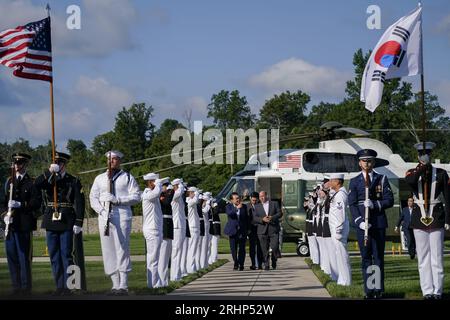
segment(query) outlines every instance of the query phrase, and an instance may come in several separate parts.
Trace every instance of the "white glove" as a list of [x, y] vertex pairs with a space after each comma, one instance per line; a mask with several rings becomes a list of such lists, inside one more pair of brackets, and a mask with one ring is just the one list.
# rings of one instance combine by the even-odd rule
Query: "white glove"
[[398, 227], [396, 226], [394, 230], [396, 233], [398, 231]]
[[82, 232], [82, 227], [80, 227], [75, 225], [74, 224], [73, 229], [74, 234], [80, 234], [78, 233]]
[[58, 173], [60, 170], [60, 168], [58, 164], [51, 164], [49, 168], [49, 171], [52, 173]]
[[342, 235], [341, 233], [337, 233], [336, 232], [335, 237], [337, 240], [341, 240], [343, 236]]
[[446, 231], [450, 230], [450, 225], [449, 224], [445, 224], [444, 228], [445, 226], [445, 230], [448, 230]]
[[[361, 230], [365, 230], [365, 222], [361, 222], [359, 225], [359, 227]], [[368, 227], [369, 230], [371, 226], [371, 225], [369, 222]]]
[[375, 208], [374, 207], [373, 202], [369, 199], [368, 199], [364, 201], [364, 207], [367, 208], [367, 207], [371, 209]]
[[4, 223], [7, 224], [11, 224], [13, 221], [13, 217], [11, 216], [5, 215], [4, 219]]
[[117, 198], [115, 196], [110, 193], [102, 193], [99, 198], [100, 202], [110, 202], [114, 204], [117, 204], [118, 202]]
[[217, 203], [213, 203], [212, 206], [214, 208], [218, 206], [218, 204]]
[[13, 200], [9, 200], [11, 201], [8, 201], [8, 208], [20, 208], [21, 206], [21, 202]]
[[160, 185], [162, 181], [161, 179], [156, 179], [155, 182], [156, 185]]

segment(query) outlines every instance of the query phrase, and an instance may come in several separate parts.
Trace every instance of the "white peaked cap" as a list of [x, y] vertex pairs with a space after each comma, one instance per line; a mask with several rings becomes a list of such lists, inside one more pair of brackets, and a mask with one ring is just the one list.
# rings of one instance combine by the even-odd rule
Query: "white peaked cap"
[[176, 178], [178, 179], [174, 179], [171, 183], [173, 185], [177, 185], [182, 184], [183, 180], [180, 178]]
[[169, 184], [167, 187], [168, 191], [169, 190], [173, 189], [173, 185]]
[[144, 174], [143, 179], [147, 181], [150, 180], [155, 180], [159, 179], [159, 174], [151, 173], [149, 173], [145, 175]]
[[123, 153], [119, 152], [121, 151], [114, 150], [113, 150], [106, 152], [105, 155], [108, 159], [111, 153], [111, 157], [114, 157], [123, 158]]
[[190, 192], [194, 192], [198, 191], [196, 187], [189, 187], [187, 191]]
[[212, 193], [210, 192], [205, 192], [204, 195], [208, 197], [211, 197], [212, 195]]
[[333, 173], [329, 175], [331, 181], [331, 179], [339, 179], [344, 180], [344, 174], [342, 173]]

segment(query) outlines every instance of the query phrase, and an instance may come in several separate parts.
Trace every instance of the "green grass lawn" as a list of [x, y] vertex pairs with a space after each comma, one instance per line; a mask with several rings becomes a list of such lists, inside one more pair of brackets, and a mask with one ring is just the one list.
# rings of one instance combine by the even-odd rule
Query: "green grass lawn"
[[[408, 257], [402, 256], [385, 256], [385, 294], [386, 298], [422, 299], [422, 295], [420, 287], [417, 263], [417, 259], [412, 260]], [[361, 267], [361, 261], [359, 257], [350, 257], [352, 272], [352, 285], [347, 287], [338, 285], [327, 275], [323, 273], [319, 266], [313, 265], [311, 259], [306, 259], [306, 261], [318, 278], [328, 291], [332, 297], [341, 298], [360, 298], [364, 297]], [[444, 277], [444, 293], [448, 293], [443, 297], [448, 299], [450, 290], [450, 276]], [[444, 270], [450, 270], [450, 257], [444, 257]]]
[[[129, 274], [129, 291], [130, 295], [141, 295], [148, 294], [157, 295], [166, 294], [176, 289], [181, 287], [220, 266], [228, 261], [222, 259], [207, 268], [200, 270], [194, 274], [191, 274], [176, 282], [170, 282], [168, 287], [164, 288], [150, 289], [146, 287], [146, 271], [145, 262], [133, 262], [132, 266], [133, 270]], [[110, 278], [105, 275], [102, 262], [86, 262], [87, 290], [87, 294], [104, 294], [110, 291], [112, 284]], [[32, 269], [33, 277], [33, 294], [49, 294], [55, 290], [55, 285], [51, 273], [50, 263], [33, 263]], [[0, 272], [0, 296], [7, 296], [11, 290], [10, 275], [5, 263], [1, 265]]]
[[[102, 256], [99, 235], [85, 235], [83, 238], [85, 256]], [[131, 255], [145, 255], [145, 241], [143, 235], [140, 233], [133, 233], [130, 237], [130, 249]], [[37, 257], [41, 256], [45, 256], [46, 250], [46, 242], [45, 237], [33, 237], [33, 256]], [[221, 238], [219, 241], [218, 251], [222, 254], [230, 253], [229, 242], [227, 238]], [[296, 253], [296, 243], [283, 243], [283, 253]], [[2, 258], [6, 257], [4, 242], [2, 239], [0, 242], [0, 257]]]

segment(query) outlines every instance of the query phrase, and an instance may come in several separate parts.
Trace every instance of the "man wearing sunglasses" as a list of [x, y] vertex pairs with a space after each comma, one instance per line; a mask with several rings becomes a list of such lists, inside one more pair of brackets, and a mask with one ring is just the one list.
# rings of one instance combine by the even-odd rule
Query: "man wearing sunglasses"
[[[352, 219], [357, 231], [357, 237], [362, 260], [362, 272], [364, 283], [365, 299], [378, 299], [382, 297], [384, 290], [384, 257], [386, 228], [388, 227], [385, 210], [393, 206], [394, 202], [393, 194], [386, 175], [379, 174], [373, 170], [377, 153], [371, 149], [363, 149], [357, 152], [357, 156], [359, 160], [359, 165], [362, 171], [359, 175], [350, 180], [349, 187], [348, 203], [352, 215]], [[378, 268], [379, 273], [375, 272], [375, 275], [379, 274], [381, 278], [379, 284], [375, 280], [375, 286], [372, 285], [368, 286], [368, 278]], [[366, 225], [365, 217], [366, 207], [369, 214], [368, 225]], [[367, 227], [368, 234], [366, 239], [365, 231]], [[368, 193], [366, 193], [366, 184], [368, 188]]]

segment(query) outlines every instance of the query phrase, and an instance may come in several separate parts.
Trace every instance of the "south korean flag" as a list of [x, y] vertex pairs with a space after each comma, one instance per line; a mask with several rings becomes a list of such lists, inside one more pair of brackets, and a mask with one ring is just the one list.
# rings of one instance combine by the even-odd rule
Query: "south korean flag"
[[365, 103], [365, 108], [374, 112], [381, 102], [384, 85], [386, 79], [417, 75], [422, 73], [422, 52], [421, 29], [421, 16], [422, 8], [420, 5], [408, 15], [401, 18], [387, 29], [377, 44], [370, 57], [367, 64], [362, 78], [360, 100]]

